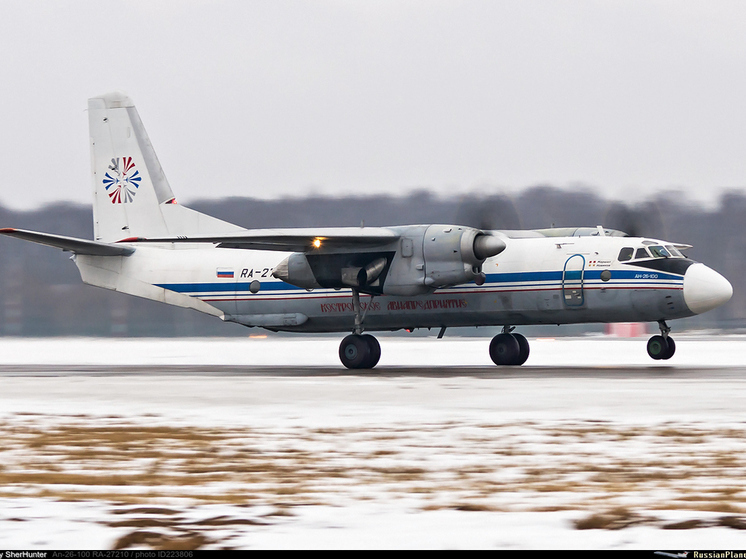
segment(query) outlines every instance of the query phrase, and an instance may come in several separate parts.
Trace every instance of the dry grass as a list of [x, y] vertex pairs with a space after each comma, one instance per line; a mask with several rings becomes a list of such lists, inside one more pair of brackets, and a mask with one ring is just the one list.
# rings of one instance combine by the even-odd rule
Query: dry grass
[[[117, 542], [120, 549], [132, 546], [199, 548], [212, 541], [201, 532], [219, 526], [257, 526], [257, 520], [216, 517], [197, 525], [185, 525], [177, 508], [161, 506], [169, 502], [274, 506], [280, 516], [292, 513], [293, 506], [321, 504], [336, 505], [356, 500], [414, 499], [422, 510], [446, 508], [487, 512], [518, 510], [586, 510], [590, 515], [577, 522], [578, 529], [619, 529], [656, 520], [637, 511], [681, 509], [738, 515], [746, 512], [741, 503], [746, 484], [746, 430], [729, 426], [718, 429], [670, 422], [654, 426], [617, 425], [611, 422], [583, 421], [544, 424], [537, 421], [500, 424], [472, 424], [450, 421], [440, 424], [318, 428], [216, 428], [159, 426], [150, 418], [91, 417], [82, 415], [59, 417], [19, 413], [0, 423], [0, 497], [33, 496], [67, 500], [99, 500], [129, 506], [116, 512], [125, 517], [110, 526], [136, 529]], [[737, 515], [720, 525], [742, 529], [746, 523]], [[685, 529], [701, 525], [697, 521], [667, 525], [671, 529]]]
[[617, 530], [636, 525], [657, 523], [659, 521], [653, 517], [645, 516], [636, 513], [625, 507], [617, 507], [601, 513], [597, 513], [576, 521], [575, 526], [578, 530], [595, 529], [600, 529]]
[[144, 545], [156, 550], [169, 550], [173, 551], [196, 550], [201, 548], [211, 541], [201, 533], [192, 533], [173, 536], [151, 531], [140, 531], [138, 530], [119, 538], [112, 549], [117, 550], [121, 550], [136, 546], [140, 547]]

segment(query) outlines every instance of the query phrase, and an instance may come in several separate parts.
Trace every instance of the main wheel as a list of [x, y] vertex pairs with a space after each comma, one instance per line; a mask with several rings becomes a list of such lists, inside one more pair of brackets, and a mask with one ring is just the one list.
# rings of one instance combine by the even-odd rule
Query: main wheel
[[369, 334], [363, 334], [361, 337], [368, 343], [370, 350], [370, 356], [369, 361], [364, 368], [369, 368], [371, 369], [375, 367], [380, 359], [381, 354], [381, 350], [380, 345], [377, 339], [373, 336]]
[[515, 333], [511, 335], [513, 335], [519, 343], [519, 357], [515, 365], [521, 365], [525, 363], [528, 358], [530, 352], [530, 348], [528, 340], [521, 333]]
[[514, 365], [518, 364], [521, 353], [520, 345], [518, 339], [511, 334], [504, 333], [496, 336], [492, 339], [489, 348], [489, 353], [491, 358], [496, 365], [503, 366]]
[[670, 359], [674, 354], [676, 346], [672, 338], [665, 338], [659, 334], [651, 337], [648, 341], [647, 346], [647, 351], [650, 357], [657, 360], [661, 360]]
[[343, 365], [349, 369], [355, 369], [368, 368], [371, 360], [371, 344], [362, 335], [352, 334], [344, 338], [341, 343], [339, 349], [339, 356]]
[[668, 349], [666, 353], [660, 358], [664, 360], [670, 359], [674, 354], [676, 349], [676, 347], [675, 343], [673, 339], [673, 338], [669, 336], [666, 339], [668, 347]]

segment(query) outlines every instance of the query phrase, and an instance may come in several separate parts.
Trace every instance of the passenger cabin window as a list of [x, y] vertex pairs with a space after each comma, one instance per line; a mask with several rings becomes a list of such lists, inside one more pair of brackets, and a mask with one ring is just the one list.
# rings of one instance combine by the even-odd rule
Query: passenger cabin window
[[672, 255], [662, 246], [657, 245], [649, 247], [650, 252], [652, 253], [653, 257], [658, 258], [668, 258]]
[[631, 260], [633, 256], [634, 250], [633, 248], [629, 247], [624, 247], [626, 248], [622, 248], [617, 259], [621, 262]]
[[638, 248], [636, 252], [635, 259], [638, 259], [649, 258], [649, 254], [647, 252], [645, 248]]

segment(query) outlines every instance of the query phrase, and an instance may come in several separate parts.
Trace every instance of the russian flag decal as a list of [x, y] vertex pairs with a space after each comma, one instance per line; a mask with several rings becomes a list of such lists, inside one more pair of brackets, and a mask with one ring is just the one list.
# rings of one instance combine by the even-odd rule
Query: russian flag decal
[[234, 278], [234, 270], [232, 269], [222, 268], [218, 268], [216, 272], [217, 278], [227, 279], [231, 279]]

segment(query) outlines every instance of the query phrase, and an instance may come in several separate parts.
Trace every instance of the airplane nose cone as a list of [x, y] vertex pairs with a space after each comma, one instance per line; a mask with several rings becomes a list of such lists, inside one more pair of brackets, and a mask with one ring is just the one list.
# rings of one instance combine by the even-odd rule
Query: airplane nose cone
[[701, 263], [695, 263], [688, 268], [684, 276], [684, 287], [683, 292], [686, 305], [694, 314], [699, 314], [721, 306], [729, 300], [733, 293], [733, 288], [729, 281], [717, 272]]

